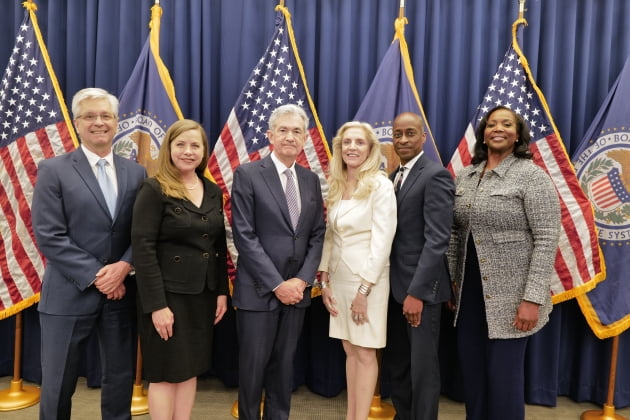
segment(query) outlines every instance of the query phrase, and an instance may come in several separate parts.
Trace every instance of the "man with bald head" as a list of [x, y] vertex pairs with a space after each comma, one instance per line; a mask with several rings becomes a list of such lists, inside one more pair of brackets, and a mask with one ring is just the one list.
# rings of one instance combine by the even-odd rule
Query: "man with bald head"
[[388, 311], [387, 344], [384, 357], [392, 376], [392, 401], [396, 410], [396, 420], [433, 420], [437, 418], [440, 389], [440, 376], [438, 354], [441, 308], [442, 304], [452, 297], [446, 256], [451, 232], [454, 192], [454, 184], [450, 173], [440, 164], [431, 160], [423, 151], [426, 135], [422, 118], [416, 114], [408, 112], [396, 116], [393, 125], [393, 147], [400, 160], [400, 166], [390, 176], [396, 190], [398, 226], [390, 256], [390, 298]]

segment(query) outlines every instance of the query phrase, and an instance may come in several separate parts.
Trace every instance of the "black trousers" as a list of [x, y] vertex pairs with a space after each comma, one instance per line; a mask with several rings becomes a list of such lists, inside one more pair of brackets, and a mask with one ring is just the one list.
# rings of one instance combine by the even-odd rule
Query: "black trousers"
[[489, 339], [485, 307], [477, 256], [472, 236], [468, 240], [468, 247], [465, 276], [457, 324], [457, 345], [463, 380], [467, 420], [523, 420], [525, 415], [524, 388], [524, 375], [525, 355], [528, 337], [513, 339]]

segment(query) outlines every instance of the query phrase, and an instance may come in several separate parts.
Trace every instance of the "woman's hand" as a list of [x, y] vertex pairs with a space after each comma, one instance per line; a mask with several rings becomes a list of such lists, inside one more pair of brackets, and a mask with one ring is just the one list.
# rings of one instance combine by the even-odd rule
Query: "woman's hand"
[[358, 292], [357, 293], [350, 307], [352, 315], [352, 319], [357, 325], [361, 325], [369, 321], [367, 315], [367, 296]]
[[536, 327], [539, 317], [539, 305], [535, 303], [527, 301], [523, 301], [518, 305], [517, 311], [513, 325], [517, 329], [525, 332], [531, 330]]
[[215, 325], [220, 322], [224, 315], [227, 311], [227, 296], [225, 295], [219, 295], [217, 298], [217, 304], [215, 314], [214, 325]]
[[322, 296], [322, 300], [326, 308], [331, 316], [335, 317], [338, 315], [338, 311], [336, 307], [337, 302], [333, 295], [332, 290], [328, 287], [326, 287], [321, 289]]
[[168, 306], [164, 308], [160, 309], [152, 312], [152, 319], [154, 327], [161, 338], [166, 341], [173, 335], [174, 315]]

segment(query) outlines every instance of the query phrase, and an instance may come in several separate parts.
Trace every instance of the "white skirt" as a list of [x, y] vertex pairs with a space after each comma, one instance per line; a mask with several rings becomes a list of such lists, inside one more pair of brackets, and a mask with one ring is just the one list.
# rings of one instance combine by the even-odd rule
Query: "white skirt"
[[367, 299], [367, 308], [368, 322], [358, 326], [352, 321], [351, 304], [355, 297], [361, 281], [360, 277], [354, 274], [342, 260], [335, 271], [329, 273], [330, 288], [336, 301], [336, 306], [338, 313], [336, 317], [330, 316], [329, 337], [346, 340], [355, 345], [368, 348], [383, 348], [386, 344], [387, 311], [390, 287], [389, 282], [389, 266], [386, 266], [377, 283], [372, 287], [371, 292]]

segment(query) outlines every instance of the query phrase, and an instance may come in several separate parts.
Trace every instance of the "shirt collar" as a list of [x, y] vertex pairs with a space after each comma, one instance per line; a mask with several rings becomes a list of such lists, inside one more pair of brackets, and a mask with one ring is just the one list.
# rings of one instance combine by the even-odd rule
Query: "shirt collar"
[[290, 169], [295, 178], [296, 173], [295, 170], [295, 162], [289, 167], [288, 168], [277, 158], [273, 152], [270, 155], [276, 169], [279, 175], [282, 175], [286, 169]]
[[420, 151], [420, 153], [413, 158], [404, 165], [399, 165], [399, 171], [400, 169], [400, 168], [404, 167], [406, 171], [408, 171], [413, 168], [413, 167], [415, 164], [424, 153], [424, 151]]
[[86, 156], [91, 167], [95, 167], [97, 162], [101, 159], [105, 159], [112, 168], [114, 167], [113, 162], [113, 153], [111, 150], [106, 156], [102, 157], [100, 156], [91, 151], [82, 145], [81, 146], [81, 147], [83, 151]]

